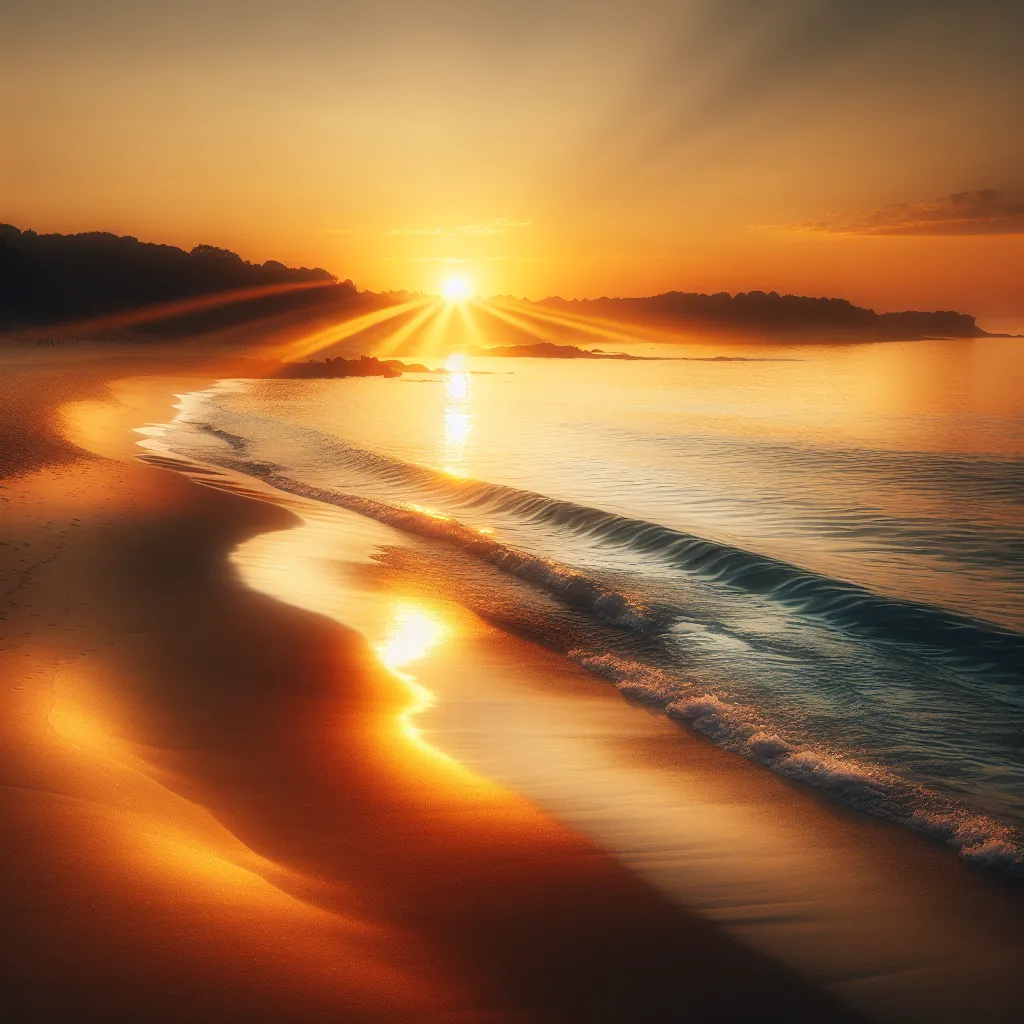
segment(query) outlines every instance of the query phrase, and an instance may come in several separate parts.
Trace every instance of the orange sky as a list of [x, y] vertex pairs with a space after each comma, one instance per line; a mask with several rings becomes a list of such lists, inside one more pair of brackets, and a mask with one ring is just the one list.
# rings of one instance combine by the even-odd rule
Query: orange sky
[[203, 241], [229, 247], [251, 260], [323, 266], [363, 287], [436, 290], [449, 275], [466, 276], [481, 293], [583, 295], [759, 289], [842, 295], [875, 308], [954, 308], [975, 313], [989, 329], [1024, 330], [1024, 63], [1020, 59], [1024, 6], [1014, 0], [691, 0], [619, 2], [473, 2], [270, 0], [5, 0], [0, 11], [0, 220], [42, 231], [110, 230], [188, 247]]

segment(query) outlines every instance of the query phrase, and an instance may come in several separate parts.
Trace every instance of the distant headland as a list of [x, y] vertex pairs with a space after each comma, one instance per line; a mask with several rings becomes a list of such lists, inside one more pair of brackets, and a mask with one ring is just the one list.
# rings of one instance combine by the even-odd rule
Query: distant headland
[[[323, 268], [291, 268], [273, 260], [254, 265], [232, 252], [209, 244], [188, 250], [107, 233], [41, 234], [0, 224], [0, 331], [15, 332], [38, 328], [76, 330], [85, 335], [116, 329], [156, 339], [185, 337], [282, 321], [340, 321], [426, 297], [408, 292], [361, 292], [351, 280], [339, 280]], [[535, 302], [499, 296], [479, 303], [482, 310], [516, 307], [548, 317], [551, 334], [570, 343], [583, 335], [574, 328], [575, 318], [656, 327], [681, 334], [698, 332], [703, 336], [768, 336], [780, 340], [901, 340], [988, 337], [970, 314], [947, 310], [878, 313], [840, 298], [809, 297], [758, 291], [706, 294], [675, 291], [649, 297], [627, 298], [567, 299], [555, 296]], [[489, 323], [487, 337], [504, 344], [474, 353], [541, 358], [631, 358], [625, 354], [536, 341], [514, 327], [514, 317]]]
[[532, 344], [486, 347], [471, 346], [464, 349], [465, 354], [471, 356], [518, 358], [577, 359], [643, 360], [653, 358], [618, 352], [611, 352], [599, 349], [585, 349], [572, 345], [560, 345], [550, 342], [541, 342]]
[[557, 296], [544, 299], [532, 305], [555, 312], [623, 322], [691, 329], [703, 328], [739, 334], [756, 332], [777, 335], [826, 335], [890, 340], [903, 339], [987, 337], [991, 335], [977, 326], [975, 316], [955, 311], [910, 311], [883, 313], [857, 306], [845, 299], [801, 296], [759, 291], [708, 294], [673, 291], [653, 296], [632, 298], [565, 299]]

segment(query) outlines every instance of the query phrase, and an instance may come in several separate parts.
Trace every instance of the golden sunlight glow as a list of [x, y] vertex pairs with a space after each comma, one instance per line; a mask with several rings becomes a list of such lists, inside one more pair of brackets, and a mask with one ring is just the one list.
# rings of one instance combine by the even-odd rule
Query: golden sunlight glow
[[446, 462], [445, 469], [450, 473], [460, 476], [467, 475], [463, 467], [457, 465], [464, 460], [466, 443], [472, 427], [472, 418], [469, 414], [449, 408], [445, 413], [444, 424], [444, 453]]
[[464, 464], [467, 442], [473, 426], [473, 416], [464, 408], [470, 397], [470, 378], [465, 369], [466, 361], [463, 355], [454, 352], [446, 359], [445, 368], [449, 373], [446, 383], [446, 403], [444, 415], [444, 471], [458, 477], [467, 477], [468, 473]]
[[434, 704], [434, 696], [432, 692], [417, 682], [414, 676], [404, 671], [404, 667], [424, 657], [445, 638], [447, 631], [442, 623], [415, 605], [403, 603], [397, 607], [385, 641], [376, 648], [384, 665], [405, 684], [412, 696], [414, 702], [399, 715], [400, 728], [409, 739], [430, 750], [439, 753], [423, 740], [421, 731], [411, 723], [411, 719]]
[[446, 390], [446, 395], [449, 403], [455, 403], [460, 404], [466, 402], [469, 397], [469, 378], [467, 373], [451, 373], [447, 381]]
[[448, 308], [439, 300], [435, 300], [418, 311], [399, 327], [394, 330], [378, 343], [372, 354], [381, 359], [389, 357], [401, 352], [410, 338], [422, 334], [425, 326], [439, 315], [442, 309]]
[[451, 302], [459, 302], [470, 298], [473, 293], [472, 288], [468, 281], [462, 278], [451, 278], [444, 283], [443, 290], [443, 294], [445, 299]]
[[419, 660], [440, 643], [446, 632], [443, 624], [415, 605], [403, 604], [397, 607], [386, 639], [377, 649], [384, 664], [393, 671]]
[[[522, 5], [504, 5], [512, 20], [504, 32], [450, 0], [419, 21], [424, 3], [363, 4], [335, 42], [341, 3], [83, 3], [21, 3], [3, 66], [32, 102], [3, 105], [4, 124], [18, 161], [0, 160], [3, 220], [46, 233], [91, 226], [190, 248], [199, 239], [238, 251], [242, 259], [319, 267], [376, 294], [396, 291], [459, 308], [479, 295], [648, 296], [675, 290], [712, 293], [757, 288], [813, 296], [844, 295], [877, 309], [960, 309], [976, 315], [988, 330], [1024, 330], [1019, 148], [999, 126], [1020, 121], [1019, 2], [900, 4], [783, 2], [751, 4], [760, 16], [733, 24], [730, 4], [708, 0], [656, 0], [642, 5], [606, 4], [584, 31], [574, 31], [577, 4], [547, 3], [541, 31]], [[350, 305], [332, 300], [332, 280], [323, 278], [264, 287], [323, 289], [325, 303], [281, 303], [273, 332]], [[173, 313], [114, 312], [140, 323], [243, 301], [221, 294], [189, 296]], [[341, 122], [337, 96], [360, 98]], [[692, 59], [667, 59], [669, 53], [678, 38]], [[557, 60], [558, 74], [522, 72]], [[254, 74], [253, 54], [278, 74]], [[1005, 198], [988, 200], [985, 186], [1006, 189]], [[186, 67], [188, 88], [168, 87]], [[424, 74], [442, 51], [444, 71]], [[95, 333], [120, 331], [107, 316]], [[82, 337], [82, 328], [61, 326], [68, 338]], [[845, 30], [856, 9], [858, 32]]]
[[325, 328], [320, 328], [293, 339], [286, 346], [279, 357], [286, 362], [303, 360], [314, 356], [324, 348], [361, 333], [368, 328], [421, 308], [429, 303], [429, 299], [417, 299], [405, 303], [374, 311], [352, 319], [339, 321]]
[[446, 521], [451, 521], [451, 517], [447, 516], [421, 505], [411, 502], [405, 503], [408, 508], [435, 519]]
[[[468, 283], [462, 278], [450, 280], [445, 286], [446, 299], [424, 298], [322, 326], [289, 342], [280, 357], [286, 361], [299, 361], [367, 332], [373, 337], [373, 353], [382, 359], [398, 352], [416, 354], [419, 359], [430, 362], [446, 351], [450, 352], [444, 366], [451, 376], [448, 385], [449, 402], [464, 402], [470, 393], [465, 354], [450, 351], [453, 347], [468, 346], [485, 349], [497, 337], [559, 344], [578, 343], [581, 332], [598, 340], [626, 344], [679, 341], [679, 336], [670, 330], [648, 326], [624, 325], [579, 313], [542, 310], [518, 300], [506, 298], [484, 300], [471, 297]], [[462, 289], [469, 302], [454, 296]]]

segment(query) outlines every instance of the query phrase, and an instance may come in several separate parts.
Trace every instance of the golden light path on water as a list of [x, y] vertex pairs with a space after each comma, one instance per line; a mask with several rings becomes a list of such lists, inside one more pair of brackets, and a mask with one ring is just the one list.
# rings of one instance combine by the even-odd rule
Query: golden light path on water
[[[281, 502], [303, 519], [303, 525], [292, 530], [259, 535], [242, 544], [231, 556], [244, 581], [289, 603], [348, 624], [353, 618], [352, 609], [346, 606], [344, 592], [324, 569], [323, 551], [328, 550], [339, 518], [333, 510], [321, 509], [301, 499], [289, 498]], [[426, 657], [452, 637], [454, 627], [420, 605], [402, 598], [394, 602], [385, 597], [387, 604], [371, 617], [374, 622], [366, 632], [384, 637], [372, 647], [387, 670], [404, 684], [413, 701], [395, 716], [401, 734], [421, 751], [460, 769], [468, 778], [473, 775], [460, 763], [426, 741], [413, 719], [434, 705], [437, 697], [404, 668]], [[236, 381], [220, 381], [215, 387], [178, 396], [176, 420], [187, 419], [199, 399], [237, 387]], [[137, 444], [150, 452], [172, 454], [161, 439], [170, 426], [153, 424], [133, 430], [145, 438]], [[230, 491], [239, 485], [241, 479], [232, 472], [210, 474], [207, 466], [204, 481]], [[453, 378], [463, 377], [467, 383], [455, 393], [468, 397], [468, 374], [452, 374]], [[442, 519], [449, 518], [419, 505], [412, 505], [417, 511]], [[177, 459], [186, 474], [191, 465], [187, 459]], [[276, 493], [270, 488], [264, 489], [268, 498]]]
[[[1000, 985], [999, 906], [965, 915], [942, 899], [943, 881], [959, 869], [940, 851], [893, 833], [884, 823], [841, 817], [748, 762], [680, 734], [675, 723], [625, 705], [619, 693], [556, 655], [502, 634], [443, 597], [409, 593], [400, 575], [379, 569], [381, 554], [407, 544], [388, 526], [266, 488], [267, 495], [301, 516], [302, 525], [249, 538], [230, 557], [243, 582], [276, 598], [331, 618], [366, 637], [369, 651], [397, 684], [380, 720], [382, 748], [393, 762], [447, 793], [460, 787], [490, 797], [512, 789], [614, 853], [638, 875], [742, 940], [815, 977], [871, 1011], [911, 1001], [928, 1019], [956, 1024], [979, 993]], [[428, 430], [430, 445], [454, 441], [444, 430], [446, 412], [479, 413], [478, 429], [486, 429], [491, 410], [484, 404], [492, 377], [474, 378], [454, 359], [447, 376], [463, 379], [430, 400], [428, 415], [416, 425]], [[239, 490], [250, 495], [265, 485], [238, 477]], [[416, 507], [427, 516], [446, 518], [439, 510]], [[877, 925], [882, 913], [891, 922], [880, 935]], [[912, 852], [914, 868], [908, 881], [907, 858]]]
[[415, 676], [405, 671], [405, 667], [420, 660], [437, 647], [448, 637], [449, 631], [439, 619], [430, 615], [417, 605], [400, 603], [394, 607], [393, 616], [384, 641], [375, 648], [382, 662], [388, 670], [405, 684], [413, 698], [413, 703], [398, 715], [401, 730], [409, 740], [439, 756], [446, 756], [424, 740], [421, 729], [414, 725], [412, 720], [435, 703], [435, 695], [417, 681]]
[[465, 452], [469, 436], [473, 428], [473, 416], [465, 410], [470, 398], [470, 379], [466, 368], [465, 357], [459, 354], [453, 354], [446, 359], [445, 368], [448, 372], [446, 383], [446, 402], [444, 416], [444, 470], [455, 476], [465, 477], [469, 475], [465, 462]]

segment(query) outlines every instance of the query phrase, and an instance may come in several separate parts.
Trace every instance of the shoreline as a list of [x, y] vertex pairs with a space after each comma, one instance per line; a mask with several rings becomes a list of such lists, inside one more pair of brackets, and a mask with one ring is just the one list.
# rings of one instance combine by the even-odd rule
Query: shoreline
[[304, 527], [250, 540], [231, 556], [252, 587], [357, 627], [363, 634], [384, 642], [403, 609], [444, 624], [450, 636], [434, 650], [424, 650], [410, 669], [436, 699], [419, 715], [424, 741], [456, 760], [528, 797], [556, 818], [578, 829], [676, 902], [725, 928], [728, 933], [848, 999], [873, 1019], [959, 1022], [975, 1012], [988, 1021], [1015, 1021], [1022, 995], [1019, 967], [1024, 960], [1024, 894], [1013, 881], [965, 863], [945, 846], [884, 820], [870, 817], [724, 749], [646, 705], [626, 701], [611, 684], [546, 649], [502, 631], [452, 600], [362, 555], [375, 545], [417, 547], [417, 541], [378, 523], [278, 492], [277, 500], [303, 514]]
[[[241, 587], [228, 568], [227, 553], [247, 538], [290, 527], [293, 521], [280, 508], [211, 489], [102, 449], [137, 413], [129, 407], [103, 421], [93, 395], [126, 368], [123, 360], [92, 373], [78, 395], [52, 392], [52, 374], [22, 374], [23, 408], [42, 420], [77, 398], [73, 422], [97, 427], [83, 454], [43, 447], [3, 483], [8, 516], [3, 553], [19, 595], [2, 634], [7, 717], [14, 725], [3, 772], [3, 815], [19, 839], [5, 855], [6, 985], [25, 1019], [284, 1020], [343, 1013], [346, 1020], [661, 1020], [685, 1009], [687, 1020], [858, 1019], [828, 997], [663, 897], [593, 844], [503, 788], [423, 758], [396, 727], [409, 692], [381, 669], [357, 634]], [[130, 364], [142, 374], [189, 376], [193, 369], [151, 358]], [[216, 375], [238, 375], [237, 363]]]
[[[1024, 956], [1024, 893], [1011, 881], [965, 863], [944, 845], [867, 815], [713, 745], [707, 738], [664, 717], [654, 707], [626, 702], [613, 686], [552, 652], [502, 631], [430, 587], [390, 570], [391, 558], [368, 555], [381, 548], [427, 549], [430, 545], [376, 521], [274, 489], [262, 481], [225, 471], [198, 469], [215, 486], [257, 494], [298, 514], [304, 522], [290, 531], [256, 536], [233, 551], [232, 560], [251, 588], [352, 627], [384, 650], [402, 618], [413, 619], [422, 634], [438, 634], [417, 651], [407, 671], [431, 695], [416, 714], [417, 730], [426, 746], [533, 800], [553, 817], [582, 832], [688, 911], [696, 911], [742, 941], [850, 1000], [874, 1019], [958, 1022], [974, 1011], [993, 1021], [1014, 1021], [1024, 989], [1017, 979]], [[185, 459], [178, 469], [197, 473]]]

